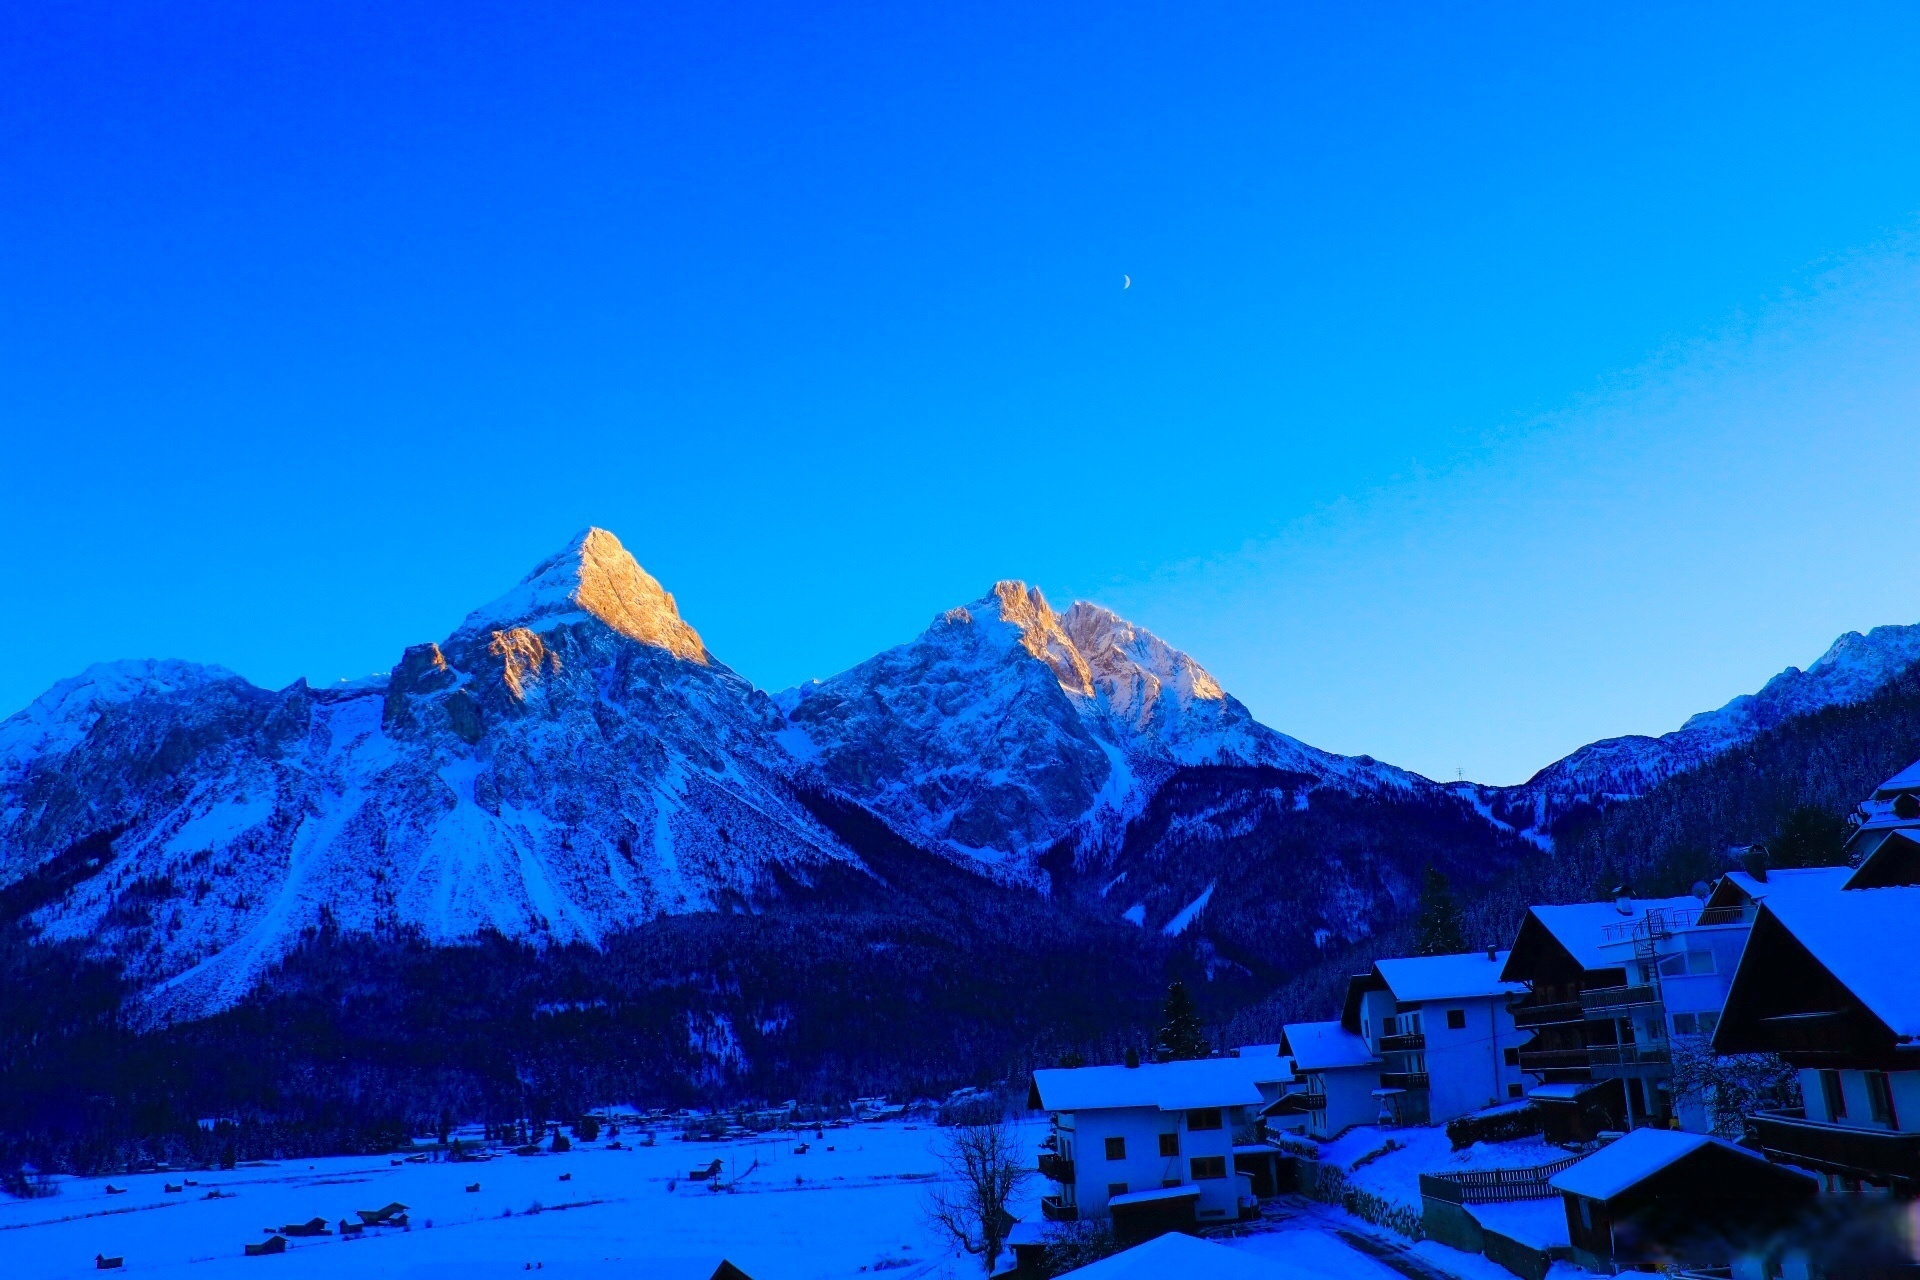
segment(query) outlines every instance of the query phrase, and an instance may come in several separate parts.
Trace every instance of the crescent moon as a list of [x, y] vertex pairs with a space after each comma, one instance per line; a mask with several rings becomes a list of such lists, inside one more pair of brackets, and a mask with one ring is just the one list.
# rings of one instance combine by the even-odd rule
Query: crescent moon
[[1131, 281], [1130, 275], [1123, 275], [1123, 290], [1130, 289]]

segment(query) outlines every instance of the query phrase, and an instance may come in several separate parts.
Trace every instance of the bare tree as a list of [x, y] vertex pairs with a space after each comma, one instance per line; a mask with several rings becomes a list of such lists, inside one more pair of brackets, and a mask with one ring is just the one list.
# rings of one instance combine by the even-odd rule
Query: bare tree
[[1672, 1087], [1675, 1099], [1696, 1098], [1706, 1107], [1714, 1134], [1737, 1141], [1744, 1133], [1744, 1117], [1756, 1111], [1801, 1105], [1797, 1072], [1778, 1056], [1769, 1054], [1715, 1055], [1708, 1037], [1701, 1035], [1677, 1035], [1671, 1039]]
[[1035, 1173], [1027, 1167], [1016, 1129], [999, 1121], [951, 1128], [944, 1133], [938, 1153], [949, 1178], [929, 1191], [925, 1207], [929, 1223], [968, 1253], [980, 1256], [985, 1271], [990, 1277], [1014, 1220], [1006, 1209], [1009, 1201]]

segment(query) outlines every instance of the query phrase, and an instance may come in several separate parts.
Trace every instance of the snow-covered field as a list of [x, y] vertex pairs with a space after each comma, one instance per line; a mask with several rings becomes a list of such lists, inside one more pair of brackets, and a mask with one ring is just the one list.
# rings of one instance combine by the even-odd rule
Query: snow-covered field
[[[758, 1280], [808, 1280], [885, 1272], [893, 1280], [916, 1280], [979, 1275], [979, 1261], [944, 1251], [922, 1221], [921, 1200], [940, 1170], [933, 1127], [891, 1123], [830, 1130], [803, 1155], [793, 1154], [796, 1139], [683, 1144], [664, 1135], [658, 1146], [613, 1151], [602, 1142], [564, 1154], [499, 1158], [487, 1163], [392, 1164], [388, 1157], [342, 1157], [195, 1174], [198, 1185], [170, 1195], [162, 1187], [181, 1173], [61, 1180], [61, 1195], [33, 1201], [0, 1200], [0, 1269], [9, 1279], [93, 1275], [95, 1253], [124, 1257], [127, 1272], [195, 1276], [477, 1276], [523, 1274], [530, 1266], [560, 1275], [707, 1276], [723, 1256]], [[269, 1238], [263, 1229], [323, 1216], [330, 1225], [396, 1200], [410, 1207], [411, 1230], [370, 1229], [360, 1238], [293, 1239], [282, 1256], [245, 1258], [242, 1245]], [[686, 1175], [720, 1157], [734, 1190], [715, 1192]], [[1016, 1212], [1033, 1217], [1046, 1184], [1034, 1178]], [[1019, 1129], [1034, 1151], [1047, 1126], [1031, 1121]], [[107, 1195], [108, 1182], [126, 1193]]]

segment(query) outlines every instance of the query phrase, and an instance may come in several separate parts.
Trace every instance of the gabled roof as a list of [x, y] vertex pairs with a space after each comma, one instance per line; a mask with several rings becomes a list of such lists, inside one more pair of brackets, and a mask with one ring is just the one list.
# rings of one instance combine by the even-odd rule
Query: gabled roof
[[1264, 1100], [1258, 1084], [1288, 1081], [1293, 1077], [1286, 1059], [1276, 1056], [1259, 1056], [1244, 1058], [1219, 1058], [1144, 1064], [1131, 1068], [1119, 1065], [1035, 1070], [1029, 1104], [1043, 1110], [1070, 1112], [1111, 1108], [1153, 1108], [1166, 1111], [1259, 1104]]
[[1891, 831], [1873, 847], [1847, 878], [1843, 888], [1853, 890], [1920, 884], [1920, 829], [1900, 828]]
[[[1528, 917], [1544, 930], [1585, 971], [1621, 968], [1623, 957], [1602, 950], [1605, 943], [1626, 941], [1629, 927], [1645, 919], [1650, 912], [1663, 911], [1677, 916], [1696, 917], [1702, 902], [1688, 894], [1681, 897], [1658, 899], [1629, 899], [1625, 911], [1614, 901], [1530, 907]], [[1516, 977], [1520, 975], [1503, 973], [1503, 977]], [[1511, 955], [1505, 968], [1512, 968]]]
[[1887, 800], [1902, 792], [1920, 792], [1920, 761], [1916, 761], [1900, 771], [1880, 785], [1873, 794], [1875, 799]]
[[1380, 1062], [1362, 1037], [1344, 1028], [1339, 1021], [1313, 1023], [1289, 1024], [1283, 1028], [1284, 1043], [1291, 1054], [1297, 1068], [1302, 1071], [1379, 1066]]
[[1775, 894], [1761, 905], [1825, 970], [1901, 1041], [1920, 1039], [1920, 982], [1915, 981], [1910, 960], [1915, 932], [1920, 926], [1920, 887], [1896, 887], [1821, 894]]
[[1486, 951], [1469, 953], [1379, 960], [1375, 967], [1398, 1003], [1526, 994], [1524, 984], [1502, 980], [1501, 976], [1509, 951], [1495, 951], [1491, 959]]
[[1643, 1128], [1631, 1131], [1550, 1179], [1549, 1184], [1554, 1190], [1601, 1201], [1612, 1200], [1649, 1177], [1710, 1144], [1766, 1166], [1769, 1162], [1762, 1156], [1712, 1136], [1663, 1129]]
[[1767, 899], [1777, 894], [1838, 891], [1851, 874], [1851, 868], [1843, 867], [1790, 868], [1770, 870], [1764, 880], [1744, 871], [1731, 871], [1722, 876], [1708, 900], [1708, 906], [1734, 906]]

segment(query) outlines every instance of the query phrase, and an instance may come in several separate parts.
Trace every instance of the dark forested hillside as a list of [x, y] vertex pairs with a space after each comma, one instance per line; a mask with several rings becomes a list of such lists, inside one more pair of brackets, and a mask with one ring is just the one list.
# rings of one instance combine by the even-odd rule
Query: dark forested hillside
[[[1554, 855], [1516, 860], [1492, 880], [1455, 879], [1455, 890], [1467, 905], [1467, 931], [1471, 945], [1508, 945], [1528, 905], [1591, 900], [1624, 883], [1641, 896], [1676, 895], [1735, 866], [1729, 848], [1757, 843], [1776, 844], [1797, 809], [1842, 818], [1887, 778], [1920, 758], [1920, 664], [1907, 669], [1871, 698], [1794, 718], [1703, 764], [1666, 780], [1641, 797], [1608, 806], [1563, 829]], [[1272, 1039], [1286, 1022], [1334, 1017], [1347, 974], [1366, 970], [1376, 959], [1407, 953], [1412, 932], [1399, 920], [1301, 967], [1268, 995], [1232, 1016], [1226, 1035], [1241, 1040]]]

